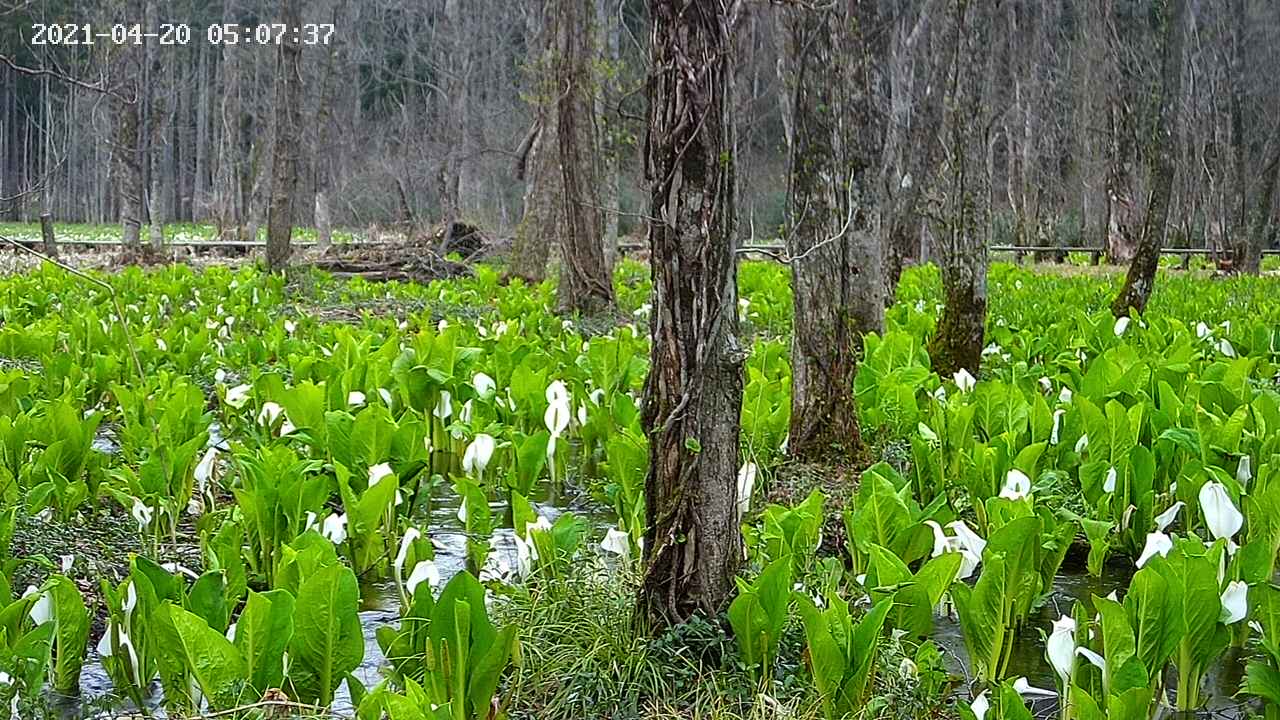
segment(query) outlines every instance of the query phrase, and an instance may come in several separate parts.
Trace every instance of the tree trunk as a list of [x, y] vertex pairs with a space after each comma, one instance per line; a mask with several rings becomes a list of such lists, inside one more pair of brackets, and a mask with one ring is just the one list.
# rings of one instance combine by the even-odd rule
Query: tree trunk
[[516, 175], [526, 182], [523, 200], [523, 216], [516, 229], [509, 264], [510, 272], [532, 283], [541, 282], [545, 276], [551, 242], [564, 234], [564, 207], [561, 201], [562, 176], [559, 166], [559, 144], [554, 100], [557, 94], [554, 71], [552, 0], [545, 0], [541, 5], [531, 3], [526, 9], [526, 43], [531, 49], [531, 102], [534, 112], [534, 124], [522, 155], [517, 162]]
[[950, 66], [943, 130], [947, 137], [945, 169], [949, 184], [942, 192], [943, 199], [934, 224], [945, 304], [929, 349], [934, 368], [943, 378], [963, 368], [976, 375], [980, 365], [987, 305], [987, 248], [978, 211], [980, 200], [988, 196], [985, 172], [975, 171], [974, 160], [987, 146], [985, 132], [988, 122], [981, 100], [981, 81], [974, 69], [984, 67], [983, 53], [988, 52], [987, 31], [990, 26], [989, 17], [999, 11], [999, 2], [952, 0], [955, 21], [949, 32], [953, 33], [955, 50]]
[[732, 596], [735, 575], [743, 556], [737, 504], [737, 480], [744, 353], [737, 340], [734, 132], [730, 114], [733, 28], [742, 4], [738, 2], [690, 2], [686, 0], [650, 0], [652, 22], [646, 174], [650, 183], [649, 240], [654, 290], [651, 335], [651, 370], [645, 384], [643, 418], [649, 437], [650, 464], [646, 480], [645, 572], [637, 607], [657, 628], [684, 622], [699, 612], [714, 617]]
[[143, 211], [143, 185], [142, 168], [139, 156], [139, 138], [140, 126], [139, 111], [140, 99], [139, 94], [140, 84], [135, 79], [120, 92], [126, 99], [115, 99], [116, 145], [114, 153], [117, 165], [122, 242], [125, 247], [135, 248], [140, 245], [140, 230]]
[[[314, 207], [317, 249], [323, 251], [332, 244], [332, 218], [330, 204], [330, 195], [333, 173], [332, 168], [335, 151], [333, 139], [333, 109], [335, 87], [334, 74], [335, 59], [338, 52], [338, 41], [324, 49], [325, 60], [321, 75], [317, 106], [316, 121], [315, 147], [312, 152], [315, 184]], [[338, 26], [342, 8], [336, 6], [331, 20]]]
[[[267, 267], [270, 272], [281, 272], [287, 267], [291, 253], [290, 243], [293, 220], [293, 203], [298, 176], [298, 129], [301, 123], [300, 100], [301, 69], [300, 64], [301, 48], [297, 38], [290, 39], [287, 33], [277, 55], [275, 84], [274, 137], [272, 156], [272, 183], [268, 222], [266, 256]], [[281, 0], [281, 18], [288, 27], [300, 26], [298, 0]]]
[[1168, 0], [1160, 13], [1161, 73], [1148, 154], [1148, 169], [1151, 189], [1138, 246], [1122, 288], [1112, 305], [1112, 312], [1117, 317], [1128, 316], [1131, 311], [1143, 312], [1153, 289], [1160, 252], [1166, 233], [1175, 170], [1174, 155], [1178, 129], [1185, 28], [1185, 0]]
[[612, 267], [606, 263], [603, 245], [603, 219], [599, 201], [596, 133], [592, 122], [594, 90], [592, 79], [595, 49], [591, 40], [594, 11], [593, 0], [557, 0], [557, 85], [561, 89], [557, 103], [559, 161], [562, 180], [565, 229], [561, 244], [559, 304], [562, 311], [590, 315], [602, 312], [613, 306]]
[[788, 449], [798, 457], [829, 457], [832, 452], [847, 460], [855, 460], [861, 448], [856, 401], [852, 389], [864, 333], [883, 331], [884, 288], [882, 253], [867, 197], [872, 159], [872, 100], [866, 96], [868, 62], [861, 33], [865, 18], [855, 16], [855, 0], [841, 0], [824, 9], [795, 8], [788, 11], [788, 65], [792, 71], [789, 92], [794, 135], [787, 142], [791, 150], [789, 174], [787, 252], [791, 259], [794, 303], [792, 405]]
[[[160, 79], [163, 70], [158, 43], [148, 38], [145, 48], [146, 61], [150, 78], [146, 91], [150, 102], [148, 121], [148, 139], [146, 156], [149, 168], [149, 178], [147, 195], [149, 222], [149, 238], [152, 246], [156, 251], [163, 249], [165, 214], [164, 202], [165, 148], [168, 128], [167, 87]], [[145, 16], [149, 22], [159, 24], [156, 0], [147, 0]]]

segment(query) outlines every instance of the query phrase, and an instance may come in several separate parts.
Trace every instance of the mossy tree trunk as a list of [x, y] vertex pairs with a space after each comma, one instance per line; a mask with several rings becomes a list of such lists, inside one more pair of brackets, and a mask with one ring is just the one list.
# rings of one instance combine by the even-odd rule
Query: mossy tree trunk
[[742, 6], [740, 0], [650, 0], [652, 33], [649, 81], [649, 126], [646, 141], [646, 175], [650, 185], [649, 240], [654, 291], [651, 332], [651, 369], [644, 389], [643, 420], [649, 436], [650, 463], [646, 481], [645, 573], [638, 599], [638, 610], [657, 628], [681, 623], [698, 614], [717, 615], [731, 598], [743, 550], [736, 503], [744, 354], [737, 341], [734, 133], [731, 113], [732, 33]]
[[794, 323], [792, 346], [792, 405], [788, 449], [793, 456], [856, 459], [862, 445], [853, 385], [864, 333], [883, 331], [885, 278], [882, 248], [873, 221], [868, 186], [874, 156], [870, 98], [866, 97], [868, 56], [861, 36], [865, 21], [855, 0], [839, 0], [822, 8], [798, 7], [787, 10], [787, 44], [792, 123], [786, 243], [793, 277]]
[[983, 229], [989, 225], [981, 208], [987, 207], [988, 178], [977, 162], [987, 144], [988, 112], [982, 104], [982, 79], [976, 69], [984, 67], [985, 54], [990, 52], [988, 37], [991, 16], [999, 12], [999, 3], [986, 0], [951, 0], [952, 23], [947, 31], [951, 37], [947, 45], [952, 57], [947, 83], [944, 115], [945, 155], [943, 171], [948, 177], [948, 186], [939, 190], [933, 223], [944, 296], [944, 308], [928, 350], [935, 370], [945, 377], [963, 368], [976, 375], [980, 366], [987, 308], [987, 246]]
[[564, 229], [562, 180], [559, 165], [559, 143], [557, 138], [556, 97], [554, 66], [554, 0], [526, 5], [525, 36], [531, 57], [529, 67], [532, 88], [529, 92], [534, 118], [533, 126], [516, 163], [516, 176], [525, 181], [522, 218], [516, 228], [508, 265], [511, 273], [533, 283], [541, 282], [546, 274], [551, 243], [563, 235]]
[[[298, 130], [301, 124], [300, 92], [301, 74], [300, 62], [301, 48], [297, 39], [290, 39], [287, 32], [277, 51], [275, 86], [275, 125], [272, 158], [272, 183], [268, 216], [266, 259], [269, 272], [281, 272], [287, 267], [291, 253], [291, 239], [294, 199], [298, 176]], [[281, 19], [289, 27], [298, 27], [300, 23], [298, 0], [281, 0]]]
[[590, 30], [595, 24], [594, 0], [558, 0], [556, 74], [559, 91], [556, 105], [558, 150], [563, 193], [564, 233], [561, 239], [561, 264], [558, 291], [561, 311], [590, 315], [605, 311], [614, 305], [611, 267], [606, 261], [603, 243], [604, 221], [599, 196], [600, 173], [596, 160], [600, 155], [593, 119], [594, 105], [593, 66], [596, 60], [595, 33]]
[[1138, 244], [1122, 288], [1112, 304], [1112, 313], [1117, 317], [1128, 316], [1131, 311], [1143, 312], [1153, 290], [1160, 253], [1166, 235], [1175, 171], [1175, 158], [1182, 84], [1183, 56], [1186, 19], [1185, 0], [1163, 0], [1156, 3], [1159, 26], [1161, 62], [1161, 74], [1151, 94], [1155, 105], [1147, 155], [1151, 191]]

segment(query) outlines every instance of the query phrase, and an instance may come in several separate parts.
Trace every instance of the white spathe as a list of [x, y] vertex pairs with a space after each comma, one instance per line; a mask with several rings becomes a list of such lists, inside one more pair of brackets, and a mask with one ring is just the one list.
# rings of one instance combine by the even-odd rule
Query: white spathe
[[1216, 481], [1211, 481], [1204, 484], [1199, 493], [1199, 500], [1208, 529], [1215, 539], [1231, 539], [1242, 527], [1244, 518], [1232, 501], [1225, 487]]
[[1251, 469], [1251, 460], [1249, 455], [1243, 455], [1239, 460], [1236, 473], [1236, 480], [1240, 482], [1242, 487], [1246, 487], [1249, 481], [1253, 480], [1253, 475]]
[[403, 568], [407, 560], [407, 556], [410, 549], [415, 541], [421, 538], [421, 531], [417, 528], [410, 525], [406, 530], [401, 540], [393, 566], [398, 579], [402, 577]]
[[419, 585], [424, 581], [428, 583], [431, 588], [437, 588], [441, 582], [441, 576], [438, 568], [432, 560], [422, 560], [415, 565], [408, 578], [405, 583], [406, 589], [411, 597]]
[[966, 368], [962, 368], [954, 374], [953, 378], [959, 390], [963, 393], [971, 391], [976, 385], [976, 379]]
[[1105, 477], [1103, 487], [1104, 492], [1109, 493], [1114, 493], [1116, 488], [1118, 473], [1116, 468], [1113, 466], [1108, 469]]
[[1243, 620], [1248, 614], [1247, 594], [1248, 588], [1247, 583], [1240, 580], [1230, 581], [1221, 596], [1222, 608], [1220, 618], [1222, 622], [1229, 625]]
[[348, 520], [347, 516], [344, 512], [343, 514], [331, 514], [323, 520], [321, 534], [336, 545], [343, 543], [347, 537], [347, 524]]
[[199, 491], [203, 492], [207, 486], [208, 482], [212, 477], [217, 454], [217, 446], [210, 446], [202, 456], [193, 473], [196, 484]]
[[1147, 534], [1145, 544], [1142, 552], [1136, 562], [1136, 567], [1141, 568], [1151, 559], [1157, 555], [1164, 557], [1172, 550], [1173, 544], [1171, 538], [1163, 532], [1158, 531]]
[[477, 372], [472, 379], [472, 386], [480, 397], [485, 398], [492, 396], [496, 393], [496, 383], [492, 377], [483, 372]]
[[1179, 512], [1186, 504], [1182, 501], [1178, 501], [1173, 505], [1155, 517], [1157, 528], [1162, 533], [1175, 521]]
[[152, 521], [155, 509], [147, 505], [137, 498], [134, 499], [131, 511], [132, 516], [138, 524], [141, 530], [146, 530]]
[[1051, 431], [1050, 442], [1051, 445], [1059, 445], [1060, 437], [1061, 418], [1065, 415], [1066, 411], [1063, 409], [1056, 409], [1053, 414], [1053, 422]]
[[1124, 334], [1130, 324], [1131, 320], [1128, 316], [1122, 316], [1116, 320], [1113, 329], [1114, 334], [1118, 337]]
[[628, 533], [615, 528], [609, 528], [606, 533], [605, 537], [601, 544], [601, 549], [608, 553], [620, 556], [625, 559], [629, 557], [630, 553], [630, 538]]
[[357, 407], [365, 405], [366, 401], [366, 395], [362, 392], [353, 390], [348, 392], [347, 403], [349, 407]]
[[238, 410], [244, 407], [248, 403], [251, 386], [247, 384], [240, 384], [227, 390], [224, 397], [224, 402], [231, 407]]
[[758, 469], [755, 463], [747, 462], [741, 466], [737, 476], [737, 507], [739, 520], [749, 511]]
[[368, 487], [372, 488], [382, 480], [395, 474], [389, 463], [385, 462], [368, 467]]
[[1016, 468], [1008, 471], [1005, 482], [999, 495], [1000, 497], [1016, 501], [1027, 497], [1031, 491], [1031, 480], [1026, 474]]
[[1046, 656], [1065, 687], [1074, 671], [1076, 645], [1075, 641], [1076, 621], [1070, 616], [1062, 615], [1059, 619], [1053, 623], [1053, 629], [1046, 642]]
[[1089, 439], [1087, 433], [1081, 435], [1074, 447], [1074, 451], [1076, 454], [1080, 454], [1088, 448]]
[[988, 699], [988, 691], [984, 690], [971, 702], [971, 709], [978, 720], [985, 720], [985, 717], [990, 708], [990, 703]]
[[1057, 697], [1057, 691], [1031, 686], [1026, 676], [1016, 678], [1011, 687], [1021, 696], [1030, 697], [1040, 697], [1044, 698], [1051, 697]]
[[496, 441], [492, 436], [485, 433], [478, 433], [464, 452], [463, 463], [463, 470], [470, 475], [482, 475], [494, 452]]

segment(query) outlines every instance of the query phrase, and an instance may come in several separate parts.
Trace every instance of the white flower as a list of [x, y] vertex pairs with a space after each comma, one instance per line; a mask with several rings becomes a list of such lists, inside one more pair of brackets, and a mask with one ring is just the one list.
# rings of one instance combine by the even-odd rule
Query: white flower
[[1247, 596], [1248, 586], [1244, 581], [1236, 580], [1230, 582], [1221, 596], [1222, 610], [1220, 616], [1221, 622], [1229, 625], [1238, 622], [1247, 616]]
[[758, 469], [754, 463], [746, 462], [741, 467], [737, 476], [737, 507], [739, 520], [749, 511]]
[[442, 390], [436, 406], [433, 411], [433, 415], [440, 420], [447, 420], [452, 414], [452, 409], [451, 396], [450, 392], [446, 390]]
[[1243, 516], [1235, 506], [1223, 485], [1215, 481], [1204, 483], [1199, 493], [1199, 500], [1208, 529], [1215, 539], [1230, 539], [1242, 528]]
[[65, 574], [71, 571], [75, 561], [75, 555], [73, 554], [60, 555], [60, 562], [61, 572]]
[[1021, 696], [1042, 697], [1055, 697], [1059, 694], [1055, 691], [1031, 686], [1026, 676], [1016, 678], [1012, 686], [1015, 691]]
[[225, 369], [221, 368], [216, 368], [214, 376], [215, 383], [220, 384], [224, 382], [227, 376]]
[[928, 442], [935, 443], [939, 441], [938, 435], [926, 424], [922, 422], [918, 422], [917, 429], [918, 433]]
[[1053, 414], [1053, 422], [1050, 440], [1050, 444], [1057, 445], [1060, 439], [1060, 430], [1061, 420], [1066, 411], [1062, 409], [1056, 409]]
[[362, 392], [353, 390], [348, 393], [347, 404], [350, 407], [356, 407], [363, 406], [366, 402], [366, 395]]
[[228, 389], [224, 397], [225, 403], [235, 409], [241, 409], [248, 402], [251, 386], [247, 384], [242, 384]]
[[368, 470], [368, 487], [371, 488], [387, 477], [395, 475], [389, 463], [384, 462], [376, 465], [370, 466]]
[[1008, 471], [1004, 485], [1000, 493], [1000, 497], [1012, 500], [1018, 500], [1027, 497], [1031, 491], [1031, 482], [1027, 475], [1021, 471], [1015, 468]]
[[318, 527], [317, 521], [318, 519], [315, 512], [310, 511], [305, 512], [304, 532], [314, 529]]
[[283, 327], [288, 335], [293, 335], [296, 330], [296, 324], [290, 320], [286, 319], [283, 323]]
[[976, 386], [976, 379], [971, 375], [967, 369], [962, 368], [954, 374], [953, 378], [959, 390], [963, 393], [971, 391]]
[[603, 389], [597, 388], [590, 393], [588, 397], [595, 405], [599, 406], [603, 400], [605, 393]]
[[393, 564], [394, 569], [398, 579], [401, 575], [405, 564], [407, 560], [407, 555], [414, 542], [421, 537], [421, 533], [418, 528], [410, 526], [402, 536], [397, 555]]
[[513, 535], [513, 540], [516, 548], [517, 564], [516, 572], [519, 578], [527, 578], [532, 571], [535, 552], [532, 547], [532, 543], [523, 539], [517, 535]]
[[1076, 624], [1074, 618], [1062, 614], [1059, 619], [1053, 623], [1053, 629], [1046, 642], [1046, 655], [1050, 663], [1062, 681], [1065, 688], [1074, 669], [1075, 657], [1075, 636]]
[[1175, 520], [1181, 508], [1185, 506], [1185, 502], [1179, 501], [1165, 511], [1155, 517], [1157, 528], [1160, 532], [1164, 532]]
[[544, 393], [548, 403], [551, 404], [563, 403], [567, 405], [570, 398], [567, 388], [561, 380], [555, 380], [549, 384]]
[[162, 569], [169, 573], [174, 575], [181, 574], [193, 579], [198, 579], [199, 575], [193, 570], [177, 562], [167, 562], [161, 564]]
[[1236, 357], [1236, 353], [1233, 346], [1227, 339], [1223, 338], [1217, 343], [1217, 348], [1220, 353], [1228, 357]]
[[1064, 404], [1071, 404], [1073, 395], [1072, 390], [1068, 387], [1064, 386], [1061, 390], [1058, 397], [1059, 401]]
[[1051, 379], [1046, 376], [1042, 376], [1038, 381], [1044, 393], [1050, 393], [1052, 389], [1052, 383]]
[[1166, 556], [1173, 549], [1173, 543], [1169, 536], [1162, 532], [1158, 531], [1147, 534], [1145, 545], [1143, 550], [1136, 562], [1136, 567], [1141, 568], [1152, 558], [1157, 555]]
[[456, 515], [460, 523], [461, 523], [465, 526], [467, 522], [468, 514], [466, 502], [464, 498], [457, 511]]
[[981, 352], [982, 357], [998, 354], [1002, 352], [1002, 347], [998, 344], [993, 342], [984, 348]]
[[383, 388], [379, 387], [378, 390], [378, 395], [382, 400], [385, 405], [390, 406], [393, 402], [393, 398], [390, 392], [387, 388]]
[[963, 558], [957, 578], [961, 580], [970, 578], [980, 564], [982, 555], [986, 542], [975, 534], [961, 521], [954, 521], [947, 526], [956, 531], [956, 536], [947, 536], [940, 525], [931, 519], [925, 522], [931, 529], [934, 536], [934, 544], [932, 556], [936, 557], [947, 552], [959, 552]]
[[1074, 452], [1077, 454], [1082, 454], [1087, 448], [1089, 443], [1088, 434], [1082, 434], [1074, 446]]
[[[53, 611], [52, 598], [48, 592], [43, 592], [29, 610], [29, 616], [34, 623], [38, 626], [50, 621], [53, 619]], [[29, 588], [27, 594], [33, 593], [34, 588]]]
[[162, 352], [167, 352], [167, 345], [164, 340], [160, 338], [156, 338], [155, 342], [158, 349]]
[[348, 519], [346, 513], [342, 514], [331, 514], [323, 521], [321, 533], [322, 535], [336, 545], [342, 544], [347, 539], [347, 525]]
[[154, 516], [154, 508], [150, 507], [145, 504], [138, 498], [134, 498], [131, 514], [142, 530], [148, 528]]
[[553, 438], [561, 436], [568, 426], [571, 413], [567, 399], [558, 398], [551, 402], [544, 413], [544, 423]]
[[1122, 316], [1116, 320], [1113, 331], [1116, 336], [1119, 336], [1123, 335], [1130, 323], [1130, 318], [1126, 316]]
[[194, 470], [193, 474], [198, 490], [203, 492], [212, 476], [217, 453], [217, 446], [210, 446], [205, 452]]
[[492, 456], [495, 448], [495, 441], [493, 437], [484, 433], [478, 433], [464, 452], [463, 465], [464, 472], [481, 477]]
[[1202, 339], [1206, 338], [1211, 333], [1211, 329], [1202, 321], [1197, 323], [1195, 330], [1197, 338]]
[[1116, 486], [1118, 473], [1116, 468], [1113, 466], [1108, 469], [1106, 474], [1103, 486], [1104, 493], [1114, 493]]
[[472, 379], [472, 386], [480, 397], [488, 397], [492, 395], [496, 392], [496, 384], [493, 378], [483, 372], [477, 372]]
[[585, 426], [588, 421], [587, 407], [581, 403], [577, 409], [577, 421], [580, 426]]
[[630, 539], [629, 534], [615, 528], [609, 528], [600, 547], [606, 552], [620, 556], [624, 558], [628, 558], [630, 553]]
[[990, 703], [987, 697], [988, 693], [985, 689], [971, 702], [971, 709], [978, 720], [985, 720], [985, 717], [990, 708]]
[[264, 403], [258, 414], [256, 419], [258, 424], [266, 426], [272, 425], [279, 416], [284, 412], [282, 407], [278, 404], [274, 402], [269, 401]]
[[1237, 481], [1244, 487], [1254, 478], [1251, 470], [1251, 460], [1249, 455], [1244, 455], [1239, 459], [1236, 475]]
[[409, 595], [412, 596], [419, 585], [425, 580], [431, 588], [435, 588], [439, 586], [441, 582], [441, 576], [438, 568], [434, 562], [430, 560], [422, 560], [415, 565], [408, 578], [405, 583]]

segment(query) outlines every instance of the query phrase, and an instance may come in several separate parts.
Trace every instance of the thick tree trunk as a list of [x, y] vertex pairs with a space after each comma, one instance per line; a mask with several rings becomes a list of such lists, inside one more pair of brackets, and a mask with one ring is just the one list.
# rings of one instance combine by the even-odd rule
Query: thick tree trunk
[[1168, 0], [1160, 14], [1160, 38], [1162, 65], [1148, 155], [1148, 168], [1151, 190], [1137, 250], [1134, 256], [1122, 288], [1112, 305], [1112, 312], [1116, 317], [1125, 316], [1135, 310], [1140, 313], [1144, 310], [1153, 290], [1160, 252], [1166, 233], [1175, 172], [1174, 155], [1178, 130], [1185, 29], [1185, 0]]
[[531, 282], [541, 282], [545, 277], [551, 242], [564, 234], [564, 206], [560, 199], [562, 195], [562, 178], [559, 166], [559, 143], [556, 131], [554, 56], [554, 20], [550, 13], [552, 0], [526, 6], [525, 38], [527, 46], [531, 48], [531, 103], [535, 118], [523, 152], [516, 164], [516, 175], [525, 181], [522, 218], [516, 228], [509, 264], [510, 272]]
[[592, 0], [557, 0], [557, 84], [561, 90], [557, 102], [559, 164], [562, 178], [565, 232], [561, 242], [559, 304], [562, 311], [589, 315], [599, 313], [613, 306], [612, 267], [606, 263], [603, 245], [603, 220], [598, 192], [599, 174], [596, 160], [598, 147], [593, 121], [594, 84], [592, 80], [595, 49], [591, 41], [594, 10]]
[[645, 574], [638, 601], [639, 610], [657, 627], [680, 623], [701, 612], [712, 617], [722, 610], [733, 592], [735, 574], [742, 561], [742, 540], [737, 509], [737, 480], [744, 353], [737, 342], [734, 134], [730, 113], [733, 27], [742, 5], [736, 1], [651, 0], [652, 36], [648, 87], [650, 102], [646, 173], [650, 183], [649, 238], [654, 290], [651, 335], [651, 369], [645, 385], [643, 419], [650, 438], [650, 464], [646, 481], [647, 523], [645, 542]]
[[986, 34], [990, 25], [989, 18], [999, 10], [999, 2], [952, 0], [954, 15], [954, 52], [948, 82], [944, 127], [947, 138], [945, 172], [949, 180], [935, 226], [945, 305], [929, 347], [934, 370], [945, 377], [963, 368], [976, 375], [981, 362], [987, 305], [987, 247], [979, 215], [980, 199], [989, 196], [986, 173], [975, 170], [974, 161], [987, 146], [985, 131], [987, 119], [981, 100], [981, 81], [974, 69], [983, 67], [983, 54], [989, 51]]
[[[149, 240], [154, 250], [162, 250], [164, 243], [164, 226], [165, 220], [164, 193], [166, 189], [165, 176], [165, 155], [166, 137], [169, 125], [166, 92], [166, 85], [160, 79], [164, 70], [161, 60], [158, 43], [148, 39], [146, 46], [146, 61], [150, 78], [146, 91], [149, 100], [147, 157], [149, 178], [147, 195], [149, 222]], [[159, 24], [156, 0], [149, 0], [146, 4], [146, 16], [150, 22]]]
[[125, 99], [115, 99], [116, 145], [114, 153], [117, 164], [117, 179], [119, 191], [119, 209], [123, 244], [134, 249], [140, 245], [140, 231], [143, 212], [143, 175], [139, 153], [140, 114], [139, 110], [140, 100], [138, 92], [140, 84], [134, 81], [123, 92]]
[[[288, 34], [280, 45], [277, 56], [275, 86], [275, 136], [272, 155], [272, 182], [268, 221], [266, 256], [267, 267], [270, 272], [281, 272], [287, 267], [291, 253], [290, 245], [293, 219], [293, 204], [298, 175], [298, 129], [301, 123], [300, 98], [301, 69], [300, 64], [301, 48], [297, 38], [290, 40]], [[298, 0], [281, 0], [281, 19], [290, 27], [300, 26]]]
[[866, 19], [855, 16], [855, 0], [840, 0], [825, 9], [794, 8], [788, 11], [787, 43], [793, 135], [790, 139], [787, 248], [793, 276], [794, 320], [792, 347], [792, 406], [788, 449], [798, 457], [830, 457], [832, 453], [853, 461], [862, 448], [856, 402], [852, 389], [864, 333], [883, 331], [884, 289], [882, 253], [867, 197], [873, 155], [872, 100], [865, 95], [868, 56], [860, 33]]

